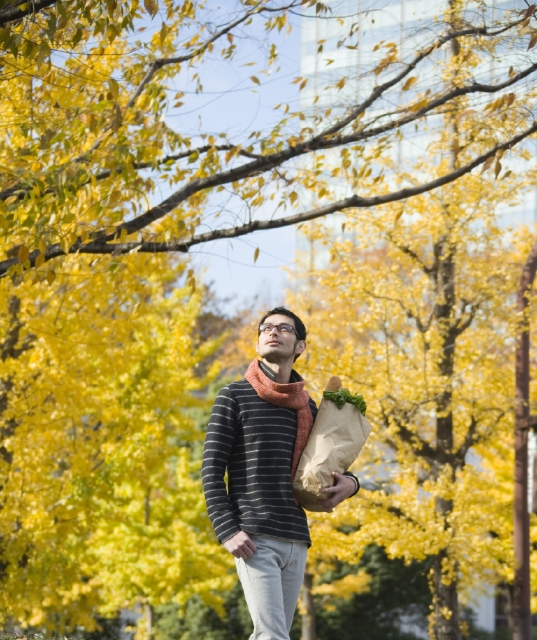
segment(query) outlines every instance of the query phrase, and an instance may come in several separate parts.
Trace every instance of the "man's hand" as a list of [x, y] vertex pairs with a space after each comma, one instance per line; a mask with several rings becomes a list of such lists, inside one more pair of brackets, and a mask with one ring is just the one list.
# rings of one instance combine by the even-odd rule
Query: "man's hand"
[[318, 500], [318, 503], [327, 508], [331, 509], [333, 508], [352, 495], [356, 490], [356, 482], [350, 477], [334, 472], [331, 474], [335, 479], [335, 486], [323, 489], [324, 493], [332, 495], [328, 499], [322, 500]]
[[251, 557], [255, 552], [257, 547], [246, 532], [240, 531], [231, 538], [224, 542], [223, 545], [234, 557], [245, 559]]

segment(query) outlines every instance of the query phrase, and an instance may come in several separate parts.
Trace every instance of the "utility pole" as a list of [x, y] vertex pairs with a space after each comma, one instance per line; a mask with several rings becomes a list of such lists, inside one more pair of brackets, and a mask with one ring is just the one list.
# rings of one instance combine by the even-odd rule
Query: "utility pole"
[[535, 421], [530, 415], [529, 394], [530, 373], [529, 368], [530, 336], [529, 320], [526, 316], [529, 303], [529, 297], [537, 270], [537, 241], [535, 241], [523, 269], [517, 296], [517, 312], [521, 322], [517, 337], [516, 348], [516, 376], [515, 453], [514, 527], [515, 566], [513, 604], [513, 640], [531, 640], [531, 619], [530, 600], [531, 596], [530, 579], [530, 550], [528, 500], [528, 434]]

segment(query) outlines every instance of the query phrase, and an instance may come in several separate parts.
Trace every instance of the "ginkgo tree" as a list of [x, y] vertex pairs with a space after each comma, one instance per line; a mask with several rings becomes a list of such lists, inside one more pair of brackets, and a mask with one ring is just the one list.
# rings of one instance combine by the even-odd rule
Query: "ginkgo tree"
[[[530, 245], [527, 234], [517, 241], [499, 221], [498, 210], [520, 201], [531, 183], [513, 174], [502, 181], [486, 174], [468, 176], [433, 193], [408, 200], [405, 207], [390, 205], [378, 209], [374, 216], [354, 212], [345, 219], [344, 235], [333, 227], [320, 224], [307, 230], [317, 254], [317, 267], [298, 271], [299, 286], [289, 301], [304, 314], [308, 330], [308, 356], [301, 368], [313, 391], [320, 392], [330, 375], [340, 375], [349, 389], [363, 394], [368, 403], [367, 416], [375, 428], [367, 448], [357, 462], [364, 485], [357, 499], [345, 502], [331, 515], [312, 514], [313, 539], [326, 544], [335, 529], [333, 552], [344, 561], [355, 562], [370, 542], [383, 546], [391, 558], [429, 560], [432, 599], [430, 638], [452, 640], [461, 638], [460, 602], [473, 590], [512, 580], [514, 563], [512, 544], [512, 489], [497, 499], [506, 480], [506, 464], [512, 468], [512, 429], [515, 400], [513, 375], [514, 341], [518, 321], [512, 303], [523, 260]], [[456, 163], [447, 127], [443, 136], [429, 147], [431, 155], [443, 153], [443, 163]], [[414, 168], [426, 175], [442, 171], [442, 167], [427, 162]]]
[[[336, 8], [312, 0], [268, 1], [247, 0], [221, 8], [210, 2], [145, 0], [141, 3], [93, 2], [83, 8], [75, 2], [8, 3], [0, 11], [1, 110], [5, 135], [0, 147], [0, 208], [4, 256], [0, 263], [0, 274], [31, 274], [34, 281], [51, 280], [65, 255], [182, 252], [206, 242], [299, 223], [336, 212], [397, 201], [446, 185], [486, 162], [498, 165], [500, 157], [537, 130], [534, 120], [534, 5], [520, 13], [505, 11], [494, 18], [481, 3], [450, 2], [421, 38], [403, 39], [401, 51], [394, 42], [372, 45], [371, 61], [319, 91], [339, 95], [325, 110], [323, 95], [312, 95], [302, 109], [294, 110], [287, 104], [275, 106], [277, 118], [265, 126], [252, 126], [239, 135], [200, 124], [198, 132], [171, 123], [171, 110], [180, 116], [196, 96], [212, 90], [210, 69], [238, 71], [254, 40], [257, 57], [244, 72], [254, 91], [260, 90], [269, 74], [278, 75], [280, 33], [295, 13], [341, 22], [343, 33], [338, 49], [353, 48], [372, 17], [366, 12], [339, 19]], [[389, 187], [379, 159], [392, 153], [391, 146], [416, 128], [423, 129], [454, 107], [461, 97], [470, 98], [467, 119], [473, 124], [458, 142], [466, 151], [465, 162], [429, 180], [412, 180]], [[347, 197], [329, 197], [323, 163], [328, 154], [343, 166], [353, 166], [360, 179]], [[455, 47], [467, 55], [453, 61], [472, 70], [455, 78], [429, 72]], [[308, 77], [295, 77], [296, 91], [307, 89]], [[344, 86], [361, 86], [360, 95], [344, 91]], [[314, 196], [312, 200], [298, 196], [306, 191]]]
[[81, 269], [77, 263], [58, 275], [48, 290], [39, 291], [28, 282], [3, 281], [0, 334], [0, 431], [2, 438], [0, 452], [0, 555], [2, 586], [0, 593], [0, 620], [65, 633], [79, 626], [94, 630], [96, 615], [115, 616], [121, 608], [146, 607], [146, 618], [154, 605], [198, 594], [217, 607], [216, 591], [229, 585], [229, 560], [214, 539], [204, 506], [198, 463], [190, 454], [192, 443], [202, 437], [189, 411], [204, 405], [202, 389], [218, 375], [219, 366], [216, 360], [199, 376], [200, 367], [221, 344], [221, 337], [200, 341], [196, 329], [202, 297], [184, 285], [185, 265], [149, 264], [146, 256], [131, 256], [119, 264], [94, 265]]

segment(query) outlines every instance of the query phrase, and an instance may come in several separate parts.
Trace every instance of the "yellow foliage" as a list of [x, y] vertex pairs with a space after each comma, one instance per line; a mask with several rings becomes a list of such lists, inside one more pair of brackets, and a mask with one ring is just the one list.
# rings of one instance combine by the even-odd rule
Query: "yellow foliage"
[[134, 255], [112, 269], [68, 260], [52, 285], [13, 284], [10, 280], [2, 280], [0, 350], [3, 362], [0, 391], [0, 476], [2, 513], [0, 555], [3, 568], [0, 617], [65, 632], [77, 625], [93, 628], [95, 614], [114, 615], [120, 608], [142, 602], [157, 604], [172, 600], [182, 602], [195, 592], [217, 606], [216, 590], [228, 588], [230, 561], [214, 540], [205, 509], [199, 476], [199, 444], [202, 438], [191, 412], [206, 407], [200, 391], [220, 372], [215, 362], [206, 374], [197, 375], [198, 366], [221, 345], [221, 339], [200, 343], [196, 326], [202, 300], [180, 286], [184, 266]]
[[[528, 184], [520, 178], [496, 182], [471, 174], [451, 186], [407, 201], [404, 212], [396, 204], [377, 209], [374, 216], [358, 210], [346, 216], [343, 238], [327, 223], [312, 225], [305, 231], [313, 246], [295, 277], [299, 285], [287, 300], [308, 326], [308, 350], [298, 363], [317, 401], [330, 375], [340, 375], [346, 388], [364, 395], [373, 432], [355, 467], [363, 486], [357, 498], [346, 501], [332, 513], [310, 516], [314, 544], [310, 558], [310, 572], [325, 570], [333, 557], [356, 565], [367, 544], [382, 545], [390, 558], [433, 560], [433, 572], [442, 584], [457, 591], [462, 601], [470, 590], [513, 579], [512, 510], [513, 474], [514, 338], [517, 320], [513, 310], [513, 298], [529, 246], [527, 231], [518, 238], [498, 223], [497, 209], [520, 201]], [[446, 617], [442, 594], [434, 590], [435, 615]], [[425, 164], [415, 167], [417, 173], [442, 171]], [[532, 515], [532, 539], [536, 541], [537, 523]], [[430, 151], [448, 147], [444, 139]], [[397, 174], [396, 180], [412, 179], [410, 175]]]
[[363, 571], [356, 574], [350, 574], [338, 580], [335, 580], [329, 583], [323, 583], [312, 588], [312, 593], [315, 595], [332, 596], [338, 598], [349, 599], [352, 595], [363, 592], [368, 590], [368, 585], [371, 578]]

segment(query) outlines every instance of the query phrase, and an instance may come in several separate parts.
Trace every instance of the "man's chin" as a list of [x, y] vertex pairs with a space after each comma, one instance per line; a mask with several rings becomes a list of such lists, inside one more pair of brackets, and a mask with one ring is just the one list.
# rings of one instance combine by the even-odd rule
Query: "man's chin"
[[288, 360], [293, 356], [290, 354], [286, 354], [279, 351], [275, 349], [274, 351], [268, 351], [264, 353], [260, 353], [261, 357], [268, 362], [273, 363], [280, 363]]

